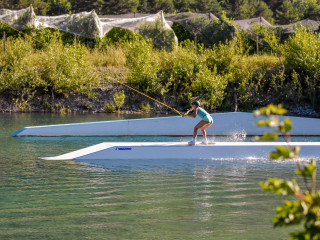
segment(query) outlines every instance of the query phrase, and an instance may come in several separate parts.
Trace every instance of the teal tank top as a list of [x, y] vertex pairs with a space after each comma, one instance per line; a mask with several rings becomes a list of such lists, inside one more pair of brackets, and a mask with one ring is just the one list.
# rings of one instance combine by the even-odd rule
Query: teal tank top
[[199, 109], [197, 115], [198, 116], [203, 120], [209, 122], [209, 123], [213, 123], [213, 119], [212, 118], [209, 114], [209, 113], [205, 111], [205, 110], [200, 107], [198, 107]]

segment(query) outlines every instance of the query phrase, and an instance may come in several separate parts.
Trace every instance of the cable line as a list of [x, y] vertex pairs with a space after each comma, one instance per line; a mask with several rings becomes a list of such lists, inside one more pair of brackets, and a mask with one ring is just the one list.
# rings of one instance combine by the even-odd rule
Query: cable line
[[[126, 87], [131, 90], [136, 92], [143, 96], [148, 98], [170, 109], [177, 113], [181, 116], [185, 116], [183, 115], [185, 114], [176, 109], [154, 98], [132, 87], [118, 80], [114, 79], [112, 80], [114, 81], [121, 85]], [[17, 29], [16, 29], [9, 25], [5, 22], [0, 20], [4, 25], [12, 29], [17, 32], [30, 37], [36, 42], [46, 45], [48, 45], [48, 43], [40, 41], [34, 38], [33, 36], [27, 35], [27, 33], [25, 33]], [[86, 68], [88, 68], [96, 72], [101, 73], [105, 77], [106, 77], [105, 74], [106, 73], [100, 72], [95, 68], [90, 66], [87, 66], [83, 64], [76, 59], [71, 56], [72, 59], [76, 61], [82, 66]]]

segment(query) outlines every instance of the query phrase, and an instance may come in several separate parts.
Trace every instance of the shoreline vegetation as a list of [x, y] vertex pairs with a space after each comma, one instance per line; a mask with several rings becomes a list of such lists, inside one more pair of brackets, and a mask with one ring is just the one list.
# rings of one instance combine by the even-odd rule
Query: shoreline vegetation
[[0, 24], [0, 38], [6, 32], [6, 48], [0, 47], [0, 111], [29, 112], [58, 112], [62, 113], [75, 112], [134, 112], [171, 113], [169, 109], [120, 85], [118, 82], [125, 83], [144, 93], [181, 111], [186, 111], [192, 101], [199, 100], [210, 112], [239, 111], [249, 111], [271, 103], [277, 104], [282, 103], [289, 111], [291, 115], [319, 117], [319, 94], [320, 72], [320, 40], [318, 33], [302, 28], [297, 29], [295, 33], [286, 39], [282, 39], [260, 27], [259, 32], [263, 32], [264, 40], [259, 55], [255, 53], [255, 44], [245, 32], [238, 31], [233, 38], [207, 48], [201, 43], [196, 45], [188, 38], [177, 45], [173, 44], [171, 50], [153, 46], [152, 40], [127, 30], [114, 28], [102, 39], [94, 39], [76, 38], [71, 34], [51, 29], [26, 29], [22, 35]]

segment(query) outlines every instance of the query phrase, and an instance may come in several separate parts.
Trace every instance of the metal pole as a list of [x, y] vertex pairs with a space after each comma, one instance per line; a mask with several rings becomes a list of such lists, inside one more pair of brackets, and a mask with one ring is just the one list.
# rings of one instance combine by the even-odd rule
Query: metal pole
[[[261, 18], [261, 14], [260, 16], [260, 28], [261, 28], [262, 19]], [[261, 30], [262, 29], [260, 29], [260, 30]]]
[[260, 14], [259, 21], [259, 32], [257, 38], [257, 55], [259, 55], [259, 35], [261, 32], [261, 27], [262, 21], [261, 16]]
[[162, 28], [164, 25], [163, 21], [164, 17], [163, 11], [161, 11], [161, 24]]
[[238, 105], [237, 94], [236, 90], [237, 92], [237, 88], [235, 86], [234, 88], [234, 93], [235, 107], [235, 112], [239, 111], [238, 110]]
[[134, 18], [136, 18], [136, 12], [134, 12]]
[[3, 38], [4, 48], [4, 54], [6, 51], [6, 34], [4, 30], [3, 34]]
[[256, 47], [257, 55], [259, 55], [259, 35], [257, 35], [256, 43]]

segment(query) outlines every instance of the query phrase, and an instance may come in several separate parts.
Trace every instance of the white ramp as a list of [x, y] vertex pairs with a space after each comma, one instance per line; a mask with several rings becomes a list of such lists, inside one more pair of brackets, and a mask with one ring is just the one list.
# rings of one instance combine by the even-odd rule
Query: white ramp
[[[194, 119], [189, 117], [161, 117], [157, 118], [150, 118], [123, 120], [68, 124], [25, 127], [14, 133], [10, 136], [138, 136], [136, 135], [145, 136], [150, 135], [155, 136], [159, 135], [168, 136], [181, 136], [192, 135], [194, 126], [199, 122], [199, 118]], [[265, 118], [259, 117], [254, 117], [252, 113], [232, 112], [234, 113], [221, 113], [211, 114], [214, 121], [213, 125], [206, 130], [208, 135], [222, 136], [231, 135], [240, 131], [250, 135], [262, 135], [268, 129], [265, 127], [259, 127], [255, 126], [255, 122]], [[320, 119], [296, 117], [291, 117], [293, 128], [291, 135], [320, 136]]]
[[[261, 158], [266, 158], [271, 151], [274, 151], [276, 146], [287, 146], [286, 142], [218, 142], [214, 144], [190, 146], [185, 143], [173, 142], [155, 142], [106, 142], [55, 157], [47, 157], [42, 159], [49, 160], [69, 160], [73, 159], [78, 160], [91, 160], [126, 159], [228, 159]], [[293, 142], [290, 146], [301, 146], [301, 150], [299, 156], [302, 158], [320, 158], [320, 142]]]

